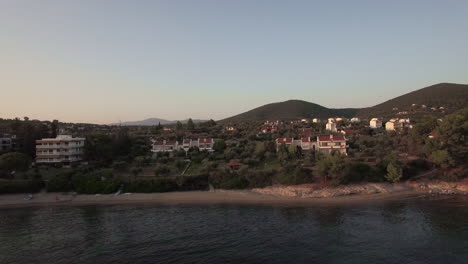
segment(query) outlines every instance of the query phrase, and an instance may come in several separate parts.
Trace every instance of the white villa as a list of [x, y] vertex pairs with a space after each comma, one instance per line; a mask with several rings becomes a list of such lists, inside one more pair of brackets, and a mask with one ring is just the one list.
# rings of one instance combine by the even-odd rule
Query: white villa
[[381, 128], [382, 126], [382, 120], [378, 118], [372, 118], [370, 121], [370, 128], [376, 129], [377, 128]]
[[408, 119], [404, 119], [393, 118], [391, 119], [385, 123], [385, 129], [388, 131], [393, 131], [405, 128], [410, 127], [410, 120]]
[[362, 121], [357, 117], [353, 117], [353, 119], [352, 117], [350, 121], [353, 123], [358, 123]]
[[336, 121], [331, 121], [331, 123], [329, 118], [329, 122], [326, 125], [326, 130], [332, 131], [333, 132], [337, 132], [337, 126], [335, 122]]
[[340, 136], [329, 135], [325, 136], [318, 136], [317, 139], [318, 150], [324, 153], [332, 153], [333, 151], [337, 151], [342, 154], [347, 154], [346, 146], [346, 140], [345, 136]]
[[312, 141], [312, 137], [303, 137], [299, 139], [295, 140], [296, 139], [292, 138], [282, 137], [284, 138], [279, 138], [275, 140], [277, 149], [278, 152], [280, 146], [283, 144], [288, 148], [291, 145], [298, 146], [296, 147], [301, 147], [302, 150], [315, 150], [316, 148], [316, 141]]
[[214, 144], [214, 139], [210, 138], [201, 138], [194, 140], [188, 139], [184, 139], [181, 144], [177, 141], [172, 141], [164, 140], [160, 141], [152, 140], [152, 147], [151, 151], [156, 153], [161, 152], [171, 152], [175, 151], [180, 150], [188, 151], [191, 147], [196, 147], [202, 150], [212, 151]]
[[312, 121], [312, 123], [319, 123], [320, 121], [321, 120], [317, 118], [313, 118]]
[[301, 149], [306, 151], [311, 150], [315, 151], [316, 150], [320, 151], [324, 153], [331, 153], [334, 151], [338, 151], [338, 152], [347, 155], [347, 147], [346, 140], [345, 136], [324, 135], [326, 136], [318, 136], [316, 141], [311, 138], [313, 137], [303, 137], [300, 139], [296, 140], [293, 138], [279, 138], [275, 140], [277, 149], [283, 144], [288, 148], [290, 145], [299, 146], [301, 147]]
[[83, 151], [85, 140], [85, 138], [74, 138], [70, 135], [59, 135], [55, 138], [45, 138], [40, 140], [36, 140], [36, 163], [63, 164], [68, 164], [82, 160]]

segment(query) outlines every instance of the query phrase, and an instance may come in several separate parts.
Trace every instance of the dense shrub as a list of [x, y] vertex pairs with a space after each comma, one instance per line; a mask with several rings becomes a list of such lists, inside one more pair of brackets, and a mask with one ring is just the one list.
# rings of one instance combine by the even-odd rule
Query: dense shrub
[[298, 166], [299, 167], [296, 167], [292, 170], [284, 169], [280, 170], [278, 174], [275, 175], [274, 182], [282, 184], [291, 185], [309, 183], [313, 181], [312, 175], [309, 171]]
[[162, 176], [167, 175], [171, 171], [169, 166], [165, 165], [159, 165], [159, 167], [158, 165], [154, 171], [154, 175], [157, 176]]
[[63, 192], [70, 191], [72, 190], [71, 179], [71, 173], [67, 173], [63, 172], [65, 173], [60, 173], [51, 178], [47, 181], [46, 188], [47, 192]]
[[13, 153], [8, 153], [0, 155], [0, 176], [3, 177], [9, 177], [11, 176], [10, 172], [13, 171], [23, 171], [27, 169], [30, 165], [31, 163], [31, 158], [27, 155], [22, 153], [12, 152]]
[[145, 193], [160, 192], [165, 192], [176, 191], [178, 190], [178, 186], [174, 179], [159, 179], [155, 180], [148, 180], [134, 181], [127, 183], [124, 184], [124, 190], [127, 192]]
[[355, 163], [346, 164], [344, 171], [344, 175], [343, 178], [341, 182], [344, 184], [355, 182], [368, 181], [372, 181], [373, 172], [372, 168], [368, 165], [364, 163], [357, 162]]
[[248, 182], [244, 176], [239, 173], [230, 171], [228, 170], [216, 170], [218, 171], [211, 172], [210, 175], [210, 183], [212, 183], [215, 188], [226, 189], [243, 189], [247, 187], [249, 183]]
[[28, 181], [22, 180], [0, 180], [0, 194], [15, 193], [35, 193], [40, 191], [44, 186], [44, 182], [39, 180], [26, 180]]
[[245, 172], [241, 172], [245, 177], [248, 183], [248, 187], [251, 188], [260, 188], [272, 185], [273, 175], [274, 177], [275, 171], [273, 170], [246, 170]]

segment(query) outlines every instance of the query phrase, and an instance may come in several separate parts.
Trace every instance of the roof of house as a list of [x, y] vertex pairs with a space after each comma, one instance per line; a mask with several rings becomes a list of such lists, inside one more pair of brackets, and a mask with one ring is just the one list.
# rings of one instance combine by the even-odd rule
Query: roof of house
[[211, 138], [199, 138], [199, 143], [206, 143], [204, 144], [208, 143], [212, 143], [213, 141], [213, 139]]
[[239, 166], [243, 165], [241, 163], [237, 162], [231, 162], [227, 163], [227, 166], [232, 167]]
[[311, 142], [311, 138], [309, 137], [302, 137], [301, 139], [301, 143], [302, 142], [306, 143]]
[[347, 139], [343, 136], [335, 135], [328, 135], [324, 136], [318, 136], [318, 140], [321, 141], [344, 141]]
[[282, 143], [291, 144], [293, 142], [293, 138], [279, 138], [275, 141], [277, 141], [277, 143]]
[[344, 134], [358, 134], [359, 132], [359, 130], [345, 129], [342, 130], [346, 133]]

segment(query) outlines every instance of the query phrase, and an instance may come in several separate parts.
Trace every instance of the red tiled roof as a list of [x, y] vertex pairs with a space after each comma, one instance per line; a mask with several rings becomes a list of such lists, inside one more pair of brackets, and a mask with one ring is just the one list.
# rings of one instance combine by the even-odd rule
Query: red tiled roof
[[231, 163], [227, 163], [227, 166], [232, 167], [241, 166], [242, 164], [238, 162], [229, 162]]
[[313, 131], [309, 130], [302, 130], [297, 134], [304, 136], [314, 136], [315, 134]]
[[347, 134], [357, 134], [360, 132], [358, 130], [346, 129], [342, 130]]
[[189, 139], [184, 139], [183, 142], [183, 144], [190, 144], [191, 140]]
[[328, 136], [329, 135], [325, 136], [319, 136], [318, 139], [320, 141], [344, 141], [346, 140], [344, 136], [340, 136], [332, 135]]
[[279, 143], [285, 143], [287, 144], [290, 143], [288, 144], [292, 143], [293, 139], [294, 138], [278, 138], [277, 141]]
[[301, 141], [305, 143], [307, 143], [311, 141], [310, 137], [304, 137], [300, 139], [302, 140]]
[[211, 138], [199, 138], [199, 143], [205, 144], [208, 143], [212, 143], [213, 139]]
[[177, 141], [166, 141], [165, 145], [176, 145], [177, 143]]
[[154, 145], [164, 145], [164, 142], [162, 141], [158, 141], [154, 142]]

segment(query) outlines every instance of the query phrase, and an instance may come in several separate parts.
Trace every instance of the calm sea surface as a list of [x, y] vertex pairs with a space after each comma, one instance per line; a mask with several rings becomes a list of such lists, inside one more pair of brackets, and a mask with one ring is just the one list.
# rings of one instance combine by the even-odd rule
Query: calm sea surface
[[59, 206], [0, 209], [0, 263], [197, 263], [407, 263], [468, 263], [468, 197], [439, 196], [414, 198], [403, 201], [341, 206], [298, 207], [290, 206], [235, 206], [231, 205], [203, 206], [120, 205], [108, 206]]

